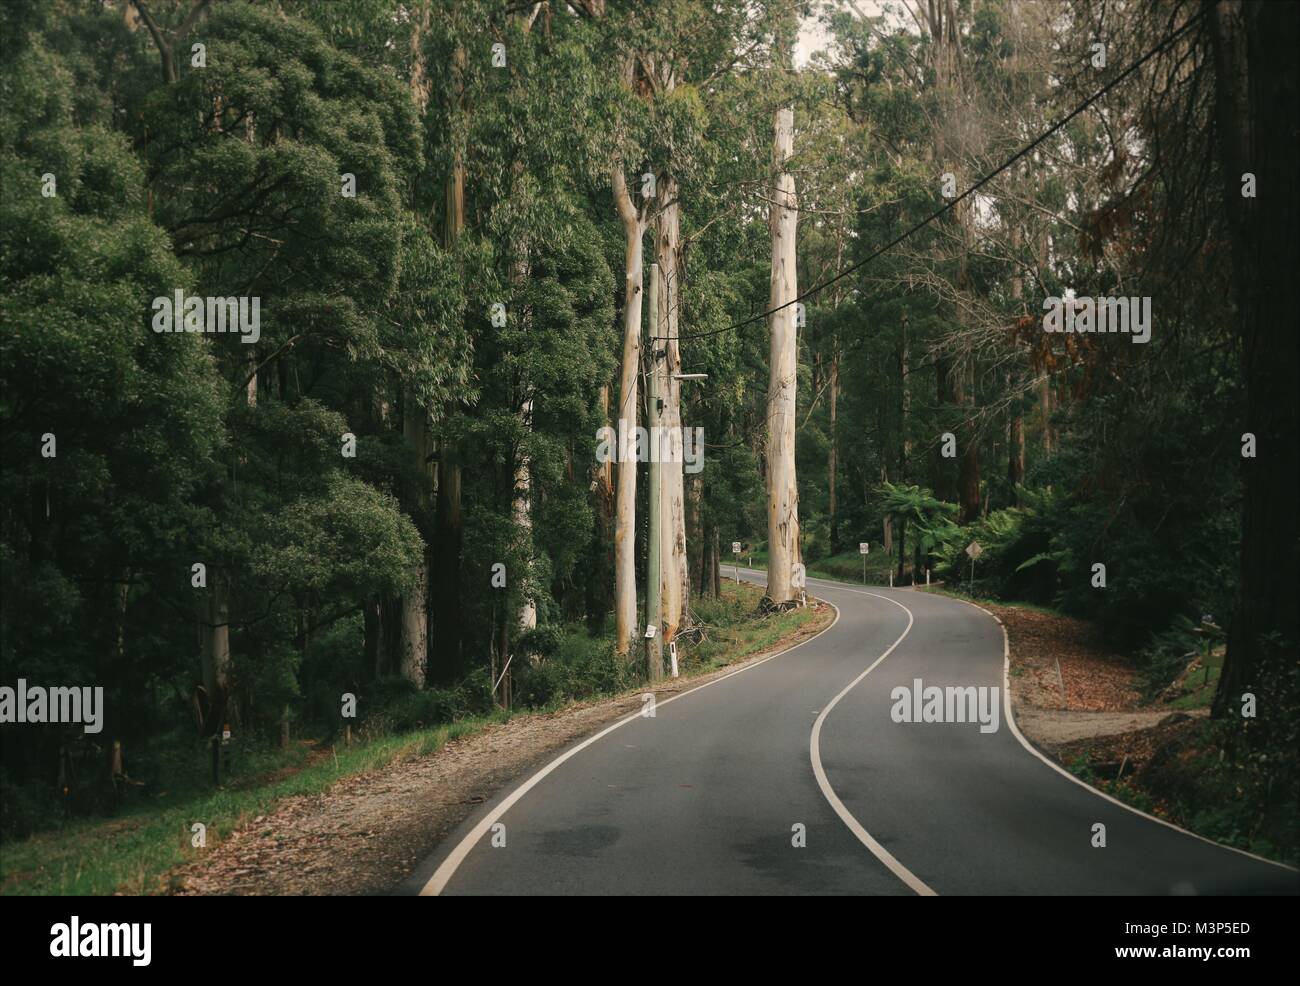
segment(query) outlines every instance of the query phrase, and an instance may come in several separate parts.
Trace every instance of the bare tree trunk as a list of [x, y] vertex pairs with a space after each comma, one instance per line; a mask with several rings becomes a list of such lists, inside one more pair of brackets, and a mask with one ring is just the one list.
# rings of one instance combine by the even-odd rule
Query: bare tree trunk
[[714, 574], [717, 567], [717, 552], [719, 548], [719, 539], [717, 529], [712, 528], [701, 535], [701, 562], [699, 572], [700, 596], [712, 598], [717, 598], [717, 587]]
[[958, 382], [954, 392], [955, 400], [962, 409], [964, 417], [959, 456], [959, 486], [960, 504], [959, 523], [968, 524], [977, 520], [981, 513], [980, 482], [979, 438], [974, 419], [974, 357], [970, 356], [954, 373], [954, 377]]
[[1050, 456], [1054, 449], [1054, 434], [1051, 420], [1054, 408], [1053, 396], [1049, 371], [1045, 370], [1040, 375], [1038, 384], [1042, 447], [1045, 456]]
[[[1224, 184], [1225, 228], [1229, 230], [1246, 407], [1240, 430], [1256, 435], [1256, 457], [1241, 459], [1243, 476], [1240, 578], [1224, 664], [1213, 705], [1215, 716], [1240, 715], [1243, 692], [1259, 693], [1261, 716], [1277, 720], [1291, 711], [1264, 696], [1276, 696], [1289, 666], [1293, 668], [1297, 644], [1298, 542], [1296, 509], [1298, 424], [1295, 379], [1298, 352], [1293, 299], [1281, 286], [1290, 282], [1299, 263], [1297, 232], [1300, 216], [1295, 177], [1300, 166], [1294, 122], [1300, 101], [1295, 52], [1299, 43], [1294, 5], [1222, 2], [1211, 8], [1210, 19], [1215, 51], [1217, 132]], [[1243, 198], [1240, 183], [1245, 172], [1255, 173], [1261, 198]]]
[[664, 401], [659, 421], [672, 452], [662, 464], [661, 527], [664, 537], [661, 555], [662, 632], [665, 645], [673, 640], [681, 624], [686, 619], [690, 585], [686, 536], [680, 383], [672, 377], [681, 370], [678, 336], [681, 276], [680, 211], [677, 203], [678, 189], [675, 179], [667, 176], [658, 186], [657, 191], [663, 203], [656, 218], [655, 258], [659, 273], [660, 326], [652, 327], [650, 334], [666, 336], [665, 340], [652, 341], [652, 349], [663, 349], [666, 358], [652, 360], [652, 371], [659, 374], [657, 391]]
[[720, 532], [715, 524], [712, 528], [712, 540], [713, 550], [709, 575], [712, 586], [711, 594], [715, 599], [721, 596], [721, 567]]
[[621, 160], [615, 160], [612, 171], [612, 187], [625, 234], [625, 278], [624, 327], [618, 412], [618, 460], [615, 517], [615, 589], [616, 653], [631, 660], [635, 654], [632, 644], [636, 633], [637, 609], [635, 565], [637, 464], [635, 455], [634, 436], [638, 415], [637, 402], [640, 353], [640, 331], [643, 291], [643, 249], [644, 219], [633, 206], [627, 187]]
[[[888, 513], [884, 513], [882, 520], [882, 538], [883, 548], [886, 554], [891, 554], [893, 546], [893, 517]], [[887, 467], [883, 460], [882, 456], [881, 481], [887, 483], [889, 479]]]
[[1013, 499], [1018, 503], [1020, 498], [1016, 488], [1024, 483], [1025, 471], [1025, 439], [1024, 418], [1022, 413], [1016, 412], [1011, 419], [1009, 433], [1008, 480], [1011, 487]]
[[703, 523], [703, 504], [704, 488], [702, 476], [696, 473], [690, 480], [687, 487], [687, 557], [690, 580], [689, 591], [694, 594], [704, 594]]
[[427, 667], [427, 652], [429, 641], [429, 577], [430, 567], [427, 547], [415, 569], [413, 584], [400, 598], [398, 674], [420, 687], [424, 686]]
[[[414, 573], [413, 585], [401, 596], [398, 626], [398, 673], [418, 686], [423, 687], [428, 664], [430, 553], [426, 543]], [[410, 388], [403, 388], [402, 431], [419, 477], [412, 501], [421, 515], [425, 515], [434, 489], [433, 442], [427, 409], [419, 405]], [[422, 112], [429, 97], [422, 39], [430, 24], [430, 8], [426, 2], [421, 8], [411, 30], [410, 45], [413, 65], [410, 81], [411, 96]]]
[[363, 659], [366, 670], [373, 677], [378, 676], [382, 669], [382, 642], [381, 603], [378, 597], [372, 596], [365, 599], [362, 606], [363, 624]]
[[[613, 558], [614, 532], [614, 475], [612, 461], [597, 461], [593, 469], [593, 485], [595, 538], [592, 545], [593, 557], [592, 569], [586, 577], [587, 628], [594, 633], [601, 628], [613, 602], [614, 563]], [[603, 425], [609, 425], [609, 385], [603, 385], [600, 390], [601, 421]]]
[[[462, 482], [459, 448], [453, 440], [435, 435], [426, 421], [426, 456], [436, 456], [437, 463], [430, 471], [430, 490], [436, 490], [430, 546], [426, 553], [427, 585], [426, 606], [434, 631], [428, 634], [426, 677], [445, 679], [457, 673], [461, 667], [462, 616], [461, 595], [461, 552], [463, 539]], [[463, 148], [457, 140], [452, 149], [452, 161], [444, 188], [443, 247], [454, 252], [464, 228], [466, 174]], [[451, 53], [451, 113], [456, 116], [463, 114], [463, 90], [467, 56], [464, 48], [458, 44]], [[421, 53], [411, 83], [421, 87], [420, 106], [427, 100], [430, 83], [422, 70], [423, 58]], [[420, 14], [424, 31], [429, 27], [431, 12], [428, 3], [421, 3]]]
[[256, 371], [258, 362], [256, 347], [250, 347], [246, 360], [248, 367], [249, 375], [246, 387], [246, 402], [248, 407], [256, 407], [258, 394], [258, 379]]
[[[133, 0], [133, 4], [139, 16], [139, 20], [143, 20], [159, 52], [162, 72], [164, 82], [171, 84], [178, 82], [179, 77], [175, 54], [177, 46], [182, 43], [197, 20], [207, 9], [212, 0], [196, 0], [184, 19], [174, 31], [166, 32], [151, 14], [150, 7], [142, 0]], [[136, 30], [136, 21], [127, 11], [124, 15], [124, 22], [130, 30]]]
[[898, 476], [900, 482], [907, 482], [911, 445], [909, 428], [911, 406], [909, 333], [910, 325], [908, 316], [905, 311], [902, 318], [901, 342], [899, 353], [900, 388], [900, 435], [901, 439]]
[[793, 109], [784, 108], [776, 110], [774, 151], [777, 174], [769, 216], [772, 251], [769, 309], [780, 309], [769, 316], [770, 354], [768, 401], [767, 509], [768, 517], [768, 597], [777, 604], [793, 599], [791, 580], [794, 566], [799, 560], [798, 494], [795, 470], [795, 446], [797, 379], [797, 344], [794, 300], [797, 296], [796, 245], [797, 204], [794, 178], [784, 168], [793, 150]]
[[203, 724], [203, 733], [210, 735], [218, 732], [225, 717], [228, 699], [230, 654], [229, 633], [229, 601], [228, 590], [220, 573], [214, 570], [207, 591], [201, 653], [201, 667], [208, 703], [207, 715]]
[[[532, 533], [530, 460], [526, 452], [521, 452], [518, 458], [514, 479], [514, 497], [512, 507], [512, 519], [517, 532], [522, 541], [526, 542], [531, 552]], [[524, 592], [518, 617], [518, 629], [524, 633], [537, 627], [537, 608], [530, 589], [531, 578], [526, 578]], [[526, 400], [519, 414], [526, 432], [531, 427], [532, 398]]]
[[[951, 424], [953, 407], [956, 402], [953, 380], [960, 369], [954, 367], [948, 355], [937, 355], [934, 360], [936, 387], [936, 400], [940, 414], [941, 427], [946, 431]], [[946, 502], [955, 502], [959, 496], [959, 489], [956, 463], [943, 455], [942, 442], [935, 446], [933, 463], [934, 471], [933, 489], [937, 498]]]
[[838, 527], [838, 500], [837, 495], [838, 467], [837, 403], [839, 387], [839, 357], [838, 346], [833, 346], [828, 381], [829, 397], [828, 490], [829, 533], [831, 554], [837, 554], [841, 548]]
[[[1013, 502], [1020, 503], [1019, 487], [1023, 483], [1025, 472], [1025, 431], [1023, 405], [1021, 399], [1017, 396], [1010, 412], [1008, 432], [1008, 471], [1007, 476]], [[1023, 298], [1024, 279], [1018, 265], [1011, 281], [1011, 295], [1014, 302], [1021, 302]], [[1012, 249], [1015, 264], [1019, 264], [1021, 229], [1017, 226], [1012, 229]], [[1006, 374], [1007, 391], [1011, 391], [1013, 379], [1009, 369]], [[1017, 309], [1024, 308], [1019, 303]]]
[[905, 572], [906, 542], [906, 519], [900, 518], [897, 528], [897, 544], [898, 552], [897, 573], [895, 582], [898, 586], [903, 584]]

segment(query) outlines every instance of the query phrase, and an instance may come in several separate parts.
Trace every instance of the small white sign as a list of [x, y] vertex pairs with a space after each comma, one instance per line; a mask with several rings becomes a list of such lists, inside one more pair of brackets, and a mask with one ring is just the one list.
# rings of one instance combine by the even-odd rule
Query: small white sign
[[231, 731], [228, 729], [223, 730], [222, 736], [223, 740], [230, 740], [231, 736]]
[[655, 625], [647, 625], [645, 633], [645, 639], [652, 639], [656, 634], [657, 629]]
[[869, 554], [869, 542], [859, 542], [859, 550], [860, 554], [865, 555]]
[[741, 542], [737, 541], [732, 541], [732, 548], [733, 554], [738, 555], [741, 551]]
[[982, 549], [978, 543], [973, 541], [966, 547], [965, 552], [971, 559], [975, 559], [982, 553]]

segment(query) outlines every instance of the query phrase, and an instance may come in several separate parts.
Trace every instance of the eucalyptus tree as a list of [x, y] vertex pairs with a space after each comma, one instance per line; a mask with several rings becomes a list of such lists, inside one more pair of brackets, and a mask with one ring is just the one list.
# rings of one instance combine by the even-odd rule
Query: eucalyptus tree
[[[687, 615], [690, 588], [687, 502], [681, 457], [681, 390], [677, 375], [684, 364], [679, 339], [685, 277], [683, 222], [695, 207], [711, 155], [703, 140], [713, 110], [710, 95], [725, 76], [753, 70], [769, 45], [770, 4], [728, 3], [708, 6], [683, 0], [647, 8], [584, 5], [587, 13], [600, 23], [610, 46], [611, 72], [619, 79], [610, 184], [624, 233], [624, 326], [618, 412], [620, 434], [633, 435], [638, 401], [637, 373], [646, 357], [640, 336], [645, 234], [654, 230], [654, 258], [659, 267], [660, 325], [650, 326], [647, 372], [655, 374], [662, 407], [661, 422], [671, 446], [662, 452], [665, 490], [662, 501], [665, 548], [661, 574], [664, 640], [670, 642]], [[636, 464], [630, 449], [621, 450], [616, 507], [616, 612], [620, 653], [630, 653], [635, 607]]]

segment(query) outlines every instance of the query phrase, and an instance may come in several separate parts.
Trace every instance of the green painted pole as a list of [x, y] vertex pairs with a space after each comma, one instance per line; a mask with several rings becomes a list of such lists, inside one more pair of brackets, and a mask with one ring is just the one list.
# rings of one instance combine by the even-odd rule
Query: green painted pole
[[648, 525], [648, 564], [646, 598], [646, 622], [654, 631], [647, 639], [647, 674], [650, 681], [659, 681], [663, 671], [661, 549], [661, 475], [659, 439], [660, 401], [659, 384], [661, 341], [657, 338], [659, 334], [658, 311], [658, 264], [651, 264], [649, 276], [648, 316], [651, 364], [647, 387], [649, 452]]

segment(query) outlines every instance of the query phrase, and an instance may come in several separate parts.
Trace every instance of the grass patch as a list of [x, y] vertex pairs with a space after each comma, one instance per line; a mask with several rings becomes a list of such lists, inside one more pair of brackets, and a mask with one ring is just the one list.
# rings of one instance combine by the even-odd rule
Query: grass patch
[[941, 586], [920, 587], [922, 590], [987, 607], [992, 606], [1011, 608], [1053, 616], [1076, 619], [1051, 606], [1022, 601], [1010, 601], [977, 593], [973, 595], [965, 591], [943, 585]]
[[191, 824], [204, 823], [209, 844], [217, 842], [255, 816], [269, 812], [282, 797], [319, 794], [343, 777], [383, 767], [393, 761], [430, 754], [455, 737], [471, 734], [509, 716], [499, 713], [415, 732], [375, 739], [363, 745], [335, 748], [292, 773], [268, 784], [225, 787], [160, 809], [156, 806], [106, 821], [88, 820], [4, 846], [0, 859], [0, 889], [5, 894], [93, 895], [117, 893], [140, 894], [167, 890], [157, 884], [161, 874], [193, 857]]
[[[169, 791], [152, 794], [109, 819], [82, 819], [22, 840], [5, 843], [0, 852], [0, 894], [83, 895], [164, 893], [171, 889], [162, 882], [166, 872], [194, 858], [191, 825], [205, 824], [207, 845], [214, 845], [287, 797], [321, 794], [342, 778], [436, 752], [451, 739], [471, 735], [513, 716], [503, 711], [467, 715], [453, 722], [410, 729], [407, 725], [457, 704], [461, 698], [430, 689], [398, 694], [357, 733], [363, 738], [351, 747], [298, 743], [289, 752], [254, 746], [235, 761], [239, 773], [220, 789], [205, 783], [206, 760], [189, 745], [183, 748], [188, 762]], [[642, 688], [639, 674], [614, 654], [610, 637], [591, 637], [576, 626], [562, 629], [556, 652], [536, 668], [522, 669], [516, 680], [516, 715], [550, 711], [575, 701], [618, 695]], [[679, 651], [679, 667], [683, 677], [707, 673], [772, 647], [817, 617], [812, 607], [756, 617], [761, 588], [724, 584], [721, 599], [694, 601], [692, 610], [707, 627], [703, 641]]]
[[1190, 673], [1183, 683], [1190, 690], [1166, 704], [1170, 709], [1185, 710], [1210, 707], [1212, 703], [1222, 668], [1224, 654], [1219, 650], [1202, 659], [1202, 667]]
[[722, 596], [718, 599], [699, 599], [693, 606], [695, 616], [705, 627], [705, 636], [697, 645], [679, 653], [679, 666], [684, 674], [706, 673], [770, 648], [814, 619], [817, 612], [810, 608], [789, 610], [758, 618], [753, 614], [765, 591], [760, 587], [733, 583], [722, 587]]
[[[863, 585], [863, 556], [855, 549], [820, 559], [815, 562], [805, 562], [806, 573], [809, 577]], [[874, 586], [888, 586], [890, 572], [896, 569], [898, 557], [886, 554], [878, 545], [873, 545], [873, 549], [866, 557], [866, 584]], [[752, 565], [745, 565], [745, 555], [741, 558], [742, 566], [766, 571], [767, 556], [765, 551], [754, 551]], [[731, 563], [730, 558], [722, 567], [724, 578]]]

